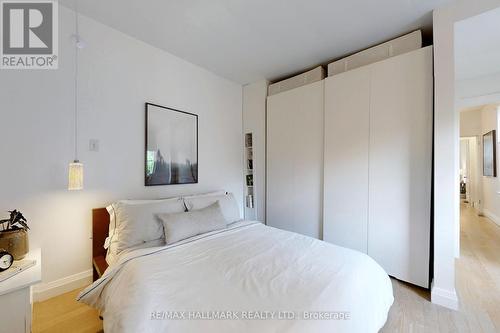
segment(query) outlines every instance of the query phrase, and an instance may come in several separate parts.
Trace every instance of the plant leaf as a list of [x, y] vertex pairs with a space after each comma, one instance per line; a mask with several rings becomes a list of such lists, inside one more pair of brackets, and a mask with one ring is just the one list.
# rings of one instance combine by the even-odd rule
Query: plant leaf
[[19, 219], [24, 221], [27, 222], [26, 218], [25, 218], [21, 212], [19, 212]]
[[27, 220], [20, 211], [19, 211], [15, 209], [11, 211], [7, 211], [11, 214], [9, 219], [0, 220], [0, 224], [4, 224], [7, 223], [7, 226], [2, 226], [2, 231], [9, 230], [16, 230], [20, 229], [29, 230], [29, 228], [27, 224]]
[[29, 230], [29, 228], [27, 224], [23, 221], [21, 220], [20, 220], [17, 222], [23, 226], [25, 230]]
[[14, 222], [18, 219], [18, 215], [19, 215], [17, 211], [18, 210], [15, 210], [11, 212], [11, 222], [14, 223], [16, 223]]

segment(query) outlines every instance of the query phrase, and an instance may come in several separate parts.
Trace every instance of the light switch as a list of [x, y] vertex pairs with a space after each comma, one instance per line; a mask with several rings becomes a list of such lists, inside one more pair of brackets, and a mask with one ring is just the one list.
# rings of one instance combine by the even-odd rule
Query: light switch
[[96, 152], [100, 151], [99, 150], [99, 140], [95, 139], [90, 139], [89, 142], [89, 151]]

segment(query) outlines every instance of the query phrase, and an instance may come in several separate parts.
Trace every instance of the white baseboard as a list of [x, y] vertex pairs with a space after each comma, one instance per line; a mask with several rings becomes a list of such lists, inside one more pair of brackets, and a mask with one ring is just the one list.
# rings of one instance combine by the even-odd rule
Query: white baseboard
[[500, 226], [500, 217], [494, 214], [490, 211], [486, 209], [483, 209], [483, 215], [491, 220], [496, 224]]
[[91, 269], [82, 272], [59, 279], [51, 282], [38, 284], [33, 287], [33, 301], [43, 301], [70, 291], [79, 288], [86, 286], [92, 283], [92, 270]]
[[450, 309], [457, 310], [458, 310], [459, 306], [459, 304], [457, 296], [455, 290], [447, 290], [440, 288], [434, 287], [434, 285], [431, 289], [431, 301], [432, 303], [440, 305]]

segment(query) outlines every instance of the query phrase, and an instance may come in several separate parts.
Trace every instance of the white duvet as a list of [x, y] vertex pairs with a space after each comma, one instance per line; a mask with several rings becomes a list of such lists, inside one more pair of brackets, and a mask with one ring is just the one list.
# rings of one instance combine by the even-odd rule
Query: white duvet
[[104, 329], [105, 333], [152, 332], [238, 332], [376, 332], [384, 325], [393, 297], [390, 279], [380, 266], [364, 254], [301, 235], [265, 226], [257, 222], [244, 221], [233, 224], [230, 228], [198, 236], [169, 246], [135, 250], [122, 255], [116, 264], [109, 267], [103, 276], [79, 295], [79, 300], [99, 309], [104, 317]]

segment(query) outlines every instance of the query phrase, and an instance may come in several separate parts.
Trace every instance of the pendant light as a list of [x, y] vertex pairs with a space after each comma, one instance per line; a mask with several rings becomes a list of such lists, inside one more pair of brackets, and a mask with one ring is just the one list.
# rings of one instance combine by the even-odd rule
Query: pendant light
[[79, 1], [75, 0], [75, 33], [74, 37], [75, 41], [75, 67], [74, 88], [75, 92], [74, 97], [74, 155], [75, 157], [73, 162], [69, 163], [68, 186], [68, 190], [83, 190], [83, 165], [78, 159], [78, 88], [78, 61], [79, 49], [83, 48], [84, 44], [81, 40], [79, 34], [78, 9], [77, 5]]

